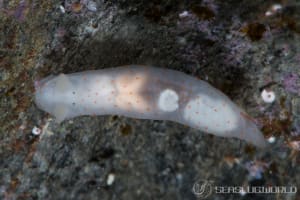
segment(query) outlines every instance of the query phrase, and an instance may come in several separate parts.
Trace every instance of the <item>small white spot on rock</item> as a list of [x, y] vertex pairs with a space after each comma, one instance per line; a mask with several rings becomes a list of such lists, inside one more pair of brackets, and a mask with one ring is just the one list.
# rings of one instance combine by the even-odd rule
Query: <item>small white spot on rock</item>
[[271, 16], [279, 12], [283, 9], [283, 6], [280, 4], [276, 4], [272, 5], [265, 13], [265, 16]]
[[88, 10], [93, 11], [91, 12], [96, 12], [97, 10], [97, 6], [96, 2], [92, 1], [89, 1], [87, 5]]
[[165, 89], [165, 90], [161, 92], [158, 101], [158, 107], [162, 110], [167, 112], [171, 112], [176, 110], [179, 107], [178, 102], [179, 98], [177, 93], [173, 90], [169, 89]]
[[184, 11], [180, 13], [179, 16], [181, 18], [183, 18], [189, 16], [189, 12], [188, 11]]
[[282, 9], [283, 8], [281, 4], [274, 4], [273, 6], [272, 4], [272, 8], [271, 6], [272, 11], [276, 12]]
[[270, 143], [274, 143], [276, 141], [276, 137], [272, 136], [270, 137], [266, 140]]
[[41, 129], [35, 126], [34, 126], [32, 130], [32, 134], [35, 135], [40, 135], [42, 131]]
[[270, 11], [266, 11], [265, 14], [265, 16], [271, 16], [273, 13]]
[[178, 43], [181, 45], [186, 45], [187, 42], [186, 39], [187, 38], [181, 37], [178, 38]]
[[267, 103], [271, 103], [275, 101], [276, 97], [274, 92], [270, 90], [264, 89], [261, 94], [261, 96], [264, 102]]
[[110, 173], [107, 178], [106, 184], [109, 186], [111, 186], [113, 183], [115, 179], [115, 174], [114, 173]]
[[59, 7], [62, 13], [64, 14], [65, 13], [65, 9], [61, 4]]

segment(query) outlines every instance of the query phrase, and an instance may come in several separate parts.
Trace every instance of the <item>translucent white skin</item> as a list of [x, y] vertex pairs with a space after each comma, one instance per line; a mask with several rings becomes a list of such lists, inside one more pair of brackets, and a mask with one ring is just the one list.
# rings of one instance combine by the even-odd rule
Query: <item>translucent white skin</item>
[[58, 122], [78, 116], [85, 115], [120, 115], [135, 118], [144, 119], [167, 120], [174, 121], [218, 136], [239, 138], [260, 147], [265, 147], [266, 143], [262, 134], [248, 115], [234, 104], [229, 98], [206, 82], [202, 81], [178, 71], [145, 66], [132, 65], [101, 70], [87, 71], [65, 75], [53, 76], [48, 77], [38, 82], [35, 95], [35, 102], [39, 108], [55, 116]]

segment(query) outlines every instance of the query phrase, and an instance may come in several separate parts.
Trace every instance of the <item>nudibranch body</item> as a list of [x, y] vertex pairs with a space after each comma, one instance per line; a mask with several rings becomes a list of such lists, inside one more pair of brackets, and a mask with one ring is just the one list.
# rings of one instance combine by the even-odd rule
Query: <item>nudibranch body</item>
[[266, 145], [264, 138], [262, 134], [247, 114], [239, 108], [224, 94], [210, 85], [208, 83], [178, 71], [153, 67], [133, 65], [127, 66], [68, 74], [61, 74], [57, 76], [51, 76], [40, 81], [35, 94], [35, 101], [39, 108], [55, 116], [58, 122], [81, 115], [120, 115], [135, 118], [144, 119], [167, 120], [174, 121], [200, 130], [207, 133], [225, 137], [233, 137], [245, 140], [257, 146], [262, 147]]

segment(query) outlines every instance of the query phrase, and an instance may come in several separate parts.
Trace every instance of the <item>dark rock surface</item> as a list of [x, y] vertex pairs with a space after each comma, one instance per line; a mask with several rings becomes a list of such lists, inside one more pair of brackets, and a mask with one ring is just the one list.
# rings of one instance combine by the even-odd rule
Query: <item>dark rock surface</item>
[[[299, 199], [299, 193], [253, 194], [217, 194], [214, 186], [283, 186], [300, 189], [300, 169], [299, 165], [300, 135], [300, 7], [299, 1], [223, 1], [219, 0], [181, 1], [90, 0], [72, 1], [0, 0], [0, 159], [0, 199], [146, 199], [198, 199], [193, 190], [200, 191], [197, 187], [207, 181], [214, 187], [207, 199]], [[128, 64], [138, 64], [151, 65], [178, 70], [205, 80], [221, 90], [256, 119], [266, 138], [273, 143], [266, 149], [257, 149], [237, 140], [212, 136], [172, 122], [131, 119], [119, 116], [84, 116], [56, 124], [49, 115], [37, 108], [33, 101], [35, 81], [46, 75], [112, 67]], [[275, 93], [276, 99], [272, 104], [262, 101], [261, 93], [264, 89]]]

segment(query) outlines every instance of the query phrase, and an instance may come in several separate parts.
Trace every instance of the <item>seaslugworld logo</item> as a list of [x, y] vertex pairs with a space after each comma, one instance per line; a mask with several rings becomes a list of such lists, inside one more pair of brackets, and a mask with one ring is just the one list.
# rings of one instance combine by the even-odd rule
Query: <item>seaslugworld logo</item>
[[213, 191], [213, 181], [207, 180], [199, 180], [195, 182], [192, 189], [194, 194], [199, 198], [204, 199], [211, 195]]
[[195, 194], [197, 198], [204, 199], [208, 197], [213, 194], [239, 194], [243, 196], [244, 195], [253, 193], [262, 194], [279, 194], [277, 193], [286, 194], [296, 194], [297, 192], [297, 187], [295, 186], [245, 186], [247, 187], [241, 186], [223, 186], [217, 185], [217, 186], [213, 184], [214, 182], [210, 180], [199, 180], [194, 183], [192, 190], [194, 194]]

